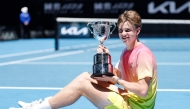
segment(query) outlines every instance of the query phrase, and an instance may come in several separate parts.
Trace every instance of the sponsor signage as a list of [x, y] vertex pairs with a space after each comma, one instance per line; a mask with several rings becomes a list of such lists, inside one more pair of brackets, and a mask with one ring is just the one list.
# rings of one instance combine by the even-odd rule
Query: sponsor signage
[[160, 4], [156, 6], [155, 4], [157, 4], [153, 1], [149, 3], [148, 4], [148, 13], [151, 14], [156, 14], [160, 12], [160, 13], [165, 14], [178, 14], [182, 13], [182, 12], [187, 10], [187, 13], [190, 13], [190, 1], [188, 1], [177, 7], [176, 1], [165, 1]]
[[18, 39], [17, 35], [15, 31], [1, 31], [0, 34], [0, 41], [11, 40], [13, 40]]
[[121, 13], [125, 10], [133, 9], [134, 5], [134, 2], [114, 2], [116, 3], [108, 2], [94, 2], [93, 5], [93, 11], [94, 9], [93, 13], [96, 14], [116, 14]]
[[69, 3], [71, 2], [66, 3], [54, 2], [55, 3], [49, 2], [51, 3], [47, 2], [45, 3], [44, 4], [44, 14], [83, 14], [83, 11], [84, 3], [80, 2], [81, 3]]
[[[31, 19], [30, 28], [34, 30], [36, 29], [43, 28], [43, 30], [55, 30], [55, 24], [56, 24], [55, 20], [57, 17], [61, 17], [84, 18], [112, 18], [117, 19], [120, 14], [127, 10], [135, 10], [140, 13], [142, 19], [172, 19], [176, 20], [180, 19], [189, 20], [190, 18], [190, 0], [0, 0], [0, 13], [2, 17], [0, 17], [0, 26], [6, 26], [15, 27], [15, 31], [18, 35], [19, 31], [19, 15], [21, 7], [27, 6], [31, 15]], [[70, 24], [62, 25], [62, 27], [59, 27], [60, 31], [60, 35], [65, 37], [68, 36], [72, 36], [77, 37], [77, 33], [78, 35], [84, 37], [89, 37], [89, 32], [87, 35], [85, 32], [87, 29], [85, 23], [81, 23], [77, 25], [83, 25], [81, 26], [69, 27]], [[3, 33], [3, 36], [0, 36], [0, 39], [12, 39], [12, 33], [9, 35]], [[12, 10], [4, 10], [11, 6]], [[12, 14], [6, 14], [10, 12]], [[62, 34], [61, 32], [62, 29]]]
[[94, 1], [84, 0], [82, 1], [66, 1], [60, 2], [62, 1], [56, 2], [44, 2], [43, 6], [45, 10], [43, 10], [45, 15], [49, 15], [52, 14], [61, 17], [71, 17], [92, 18], [117, 18], [120, 14], [126, 10], [130, 10], [130, 9], [138, 11], [143, 19], [190, 19], [190, 16], [186, 16], [190, 13], [190, 1], [188, 0], [182, 0], [178, 1], [174, 0], [167, 1], [163, 0], [155, 1], [157, 0], [145, 0], [141, 1], [137, 0], [126, 0], [98, 1]]
[[86, 24], [87, 23], [64, 23], [66, 24], [62, 23], [59, 25], [59, 36], [62, 37], [90, 37], [90, 32], [87, 27]]

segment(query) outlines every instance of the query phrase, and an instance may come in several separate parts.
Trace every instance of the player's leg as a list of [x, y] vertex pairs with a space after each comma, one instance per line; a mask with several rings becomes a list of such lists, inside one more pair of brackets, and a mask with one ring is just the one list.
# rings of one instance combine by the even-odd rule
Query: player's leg
[[56, 95], [49, 99], [49, 103], [52, 109], [55, 109], [69, 105], [73, 103], [78, 100], [81, 96], [84, 96], [90, 100], [94, 105], [100, 109], [102, 109], [106, 106], [112, 104], [107, 98], [110, 91], [107, 89], [103, 87], [96, 84], [92, 83], [92, 81], [97, 81], [90, 77], [92, 75], [86, 72], [84, 73], [83, 73], [76, 78], [69, 84], [65, 87], [58, 93]]
[[[97, 82], [97, 81], [91, 78], [89, 73], [85, 72], [80, 75], [69, 84], [61, 90], [61, 91], [51, 98], [47, 100], [45, 100], [41, 103], [37, 102], [37, 105], [30, 104], [29, 106], [25, 106], [30, 108], [31, 109], [55, 109], [69, 105], [73, 103], [77, 100], [82, 96], [84, 96], [90, 100], [98, 109], [128, 109], [128, 103], [126, 103], [126, 97], [122, 96], [115, 92], [113, 92], [109, 90], [108, 89], [93, 83], [91, 82]], [[12, 109], [25, 109], [25, 108], [9, 108]], [[31, 107], [32, 105], [32, 108]], [[27, 109], [29, 108], [26, 108]]]

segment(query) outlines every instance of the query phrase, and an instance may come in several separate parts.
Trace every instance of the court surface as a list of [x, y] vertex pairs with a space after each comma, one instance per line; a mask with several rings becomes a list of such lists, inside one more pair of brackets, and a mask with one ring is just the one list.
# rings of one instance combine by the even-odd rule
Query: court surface
[[[95, 55], [97, 46], [99, 43], [98, 41], [92, 38], [86, 39], [67, 39], [62, 38], [59, 43], [61, 47], [59, 51], [54, 51], [54, 39], [25, 39], [21, 40], [9, 41], [0, 42], [0, 109], [7, 109], [10, 107], [19, 107], [17, 103], [20, 100], [28, 102], [53, 95], [60, 91], [60, 89], [69, 83], [73, 79], [78, 75], [85, 71], [92, 72], [93, 56]], [[190, 109], [190, 97], [190, 39], [186, 38], [140, 38], [140, 41], [149, 47], [154, 53], [158, 63], [158, 75], [159, 83], [158, 92], [155, 109]], [[124, 47], [124, 45], [119, 38], [111, 38], [105, 42], [105, 46], [110, 49], [112, 60], [114, 66], [120, 56], [121, 51]], [[77, 102], [71, 105], [64, 108], [65, 109], [96, 109], [96, 107], [92, 104], [85, 98], [81, 97]]]

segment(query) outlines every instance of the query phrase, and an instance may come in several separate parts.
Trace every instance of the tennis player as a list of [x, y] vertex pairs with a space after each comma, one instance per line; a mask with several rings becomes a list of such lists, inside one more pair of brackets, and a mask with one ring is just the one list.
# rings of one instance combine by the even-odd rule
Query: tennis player
[[[115, 67], [113, 72], [114, 76], [110, 77], [110, 76], [95, 77], [91, 77], [91, 74], [87, 72], [83, 73], [77, 77], [69, 84], [65, 87], [58, 93], [52, 97], [43, 101], [36, 101], [31, 103], [19, 102], [21, 108], [16, 109], [55, 109], [70, 105], [77, 101], [81, 96], [85, 96], [89, 100], [99, 109], [154, 109], [156, 100], [158, 80], [157, 82], [157, 67], [156, 60], [153, 54], [150, 49], [141, 42], [139, 40], [138, 36], [141, 30], [142, 26], [141, 17], [136, 11], [132, 10], [128, 10], [121, 14], [118, 18], [117, 24], [118, 28], [119, 36], [121, 40], [126, 46], [122, 52], [119, 60]], [[97, 52], [105, 52], [109, 53], [108, 49], [100, 45], [99, 44]], [[116, 84], [117, 84], [124, 88], [118, 88]]]

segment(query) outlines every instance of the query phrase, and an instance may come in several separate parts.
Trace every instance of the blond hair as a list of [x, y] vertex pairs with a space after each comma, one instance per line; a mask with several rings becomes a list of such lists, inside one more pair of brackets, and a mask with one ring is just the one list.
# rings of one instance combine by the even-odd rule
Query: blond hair
[[118, 25], [121, 23], [127, 22], [127, 21], [134, 25], [137, 29], [139, 27], [142, 28], [142, 24], [140, 15], [138, 15], [140, 14], [133, 10], [128, 10], [124, 12], [118, 17], [117, 24]]

